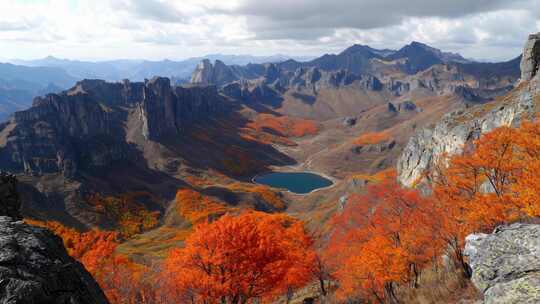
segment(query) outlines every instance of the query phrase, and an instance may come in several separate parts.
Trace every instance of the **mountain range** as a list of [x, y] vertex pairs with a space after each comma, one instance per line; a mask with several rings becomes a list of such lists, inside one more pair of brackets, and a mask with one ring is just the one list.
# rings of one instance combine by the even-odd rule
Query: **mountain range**
[[174, 85], [189, 82], [192, 73], [203, 59], [229, 65], [232, 71], [222, 73], [223, 79], [214, 79], [212, 83], [221, 84], [242, 78], [252, 79], [260, 77], [265, 63], [276, 63], [279, 69], [293, 71], [301, 67], [316, 67], [324, 71], [345, 70], [357, 74], [367, 74], [380, 77], [391, 68], [396, 69], [411, 75], [437, 64], [450, 64], [459, 65], [468, 73], [482, 73], [498, 77], [498, 73], [517, 75], [519, 59], [503, 64], [475, 63], [458, 54], [448, 53], [418, 42], [414, 42], [398, 50], [376, 49], [363, 45], [354, 45], [338, 54], [327, 54], [311, 60], [305, 57], [298, 61], [284, 55], [265, 56], [235, 55], [225, 55], [217, 54], [180, 61], [114, 60], [97, 62], [61, 59], [50, 56], [42, 59], [34, 60], [11, 60], [12, 64], [0, 64], [0, 121], [6, 119], [14, 111], [24, 109], [31, 105], [32, 98], [36, 96], [64, 90], [74, 85], [76, 81], [84, 79], [101, 79], [109, 81], [119, 81], [123, 79], [134, 81], [142, 81], [156, 76], [169, 77]]
[[215, 60], [221, 60], [229, 64], [235, 64], [242, 65], [250, 63], [279, 62], [291, 58], [284, 55], [262, 56], [210, 54], [203, 57], [177, 61], [165, 60], [159, 61], [137, 60], [114, 60], [97, 62], [61, 59], [50, 56], [42, 59], [32, 60], [20, 60], [14, 59], [7, 63], [0, 64], [0, 121], [5, 120], [11, 113], [28, 108], [31, 104], [32, 99], [37, 96], [60, 91], [70, 88], [79, 80], [86, 79], [102, 79], [110, 81], [119, 81], [123, 79], [129, 79], [133, 81], [139, 81], [156, 76], [162, 76], [169, 77], [175, 83], [182, 83], [186, 82], [198, 63], [204, 58]]
[[[118, 232], [121, 236], [115, 251], [142, 265], [150, 266], [183, 243], [197, 224], [217, 219], [224, 214], [252, 210], [270, 213], [286, 213], [304, 221], [308, 230], [323, 235], [333, 228], [329, 224], [333, 215], [342, 211], [351, 198], [366, 193], [369, 185], [395, 173], [402, 186], [422, 185], [440, 155], [456, 153], [486, 132], [503, 125], [513, 125], [540, 112], [538, 64], [540, 36], [532, 36], [524, 55], [506, 62], [480, 63], [414, 41], [398, 50], [376, 49], [363, 45], [354, 45], [337, 54], [329, 54], [305, 61], [286, 58], [239, 58], [199, 58], [184, 62], [115, 61], [96, 63], [49, 58], [24, 65], [0, 64], [0, 84], [6, 88], [6, 96], [14, 92], [31, 96], [38, 94], [27, 109], [17, 110], [0, 124], [0, 168], [17, 176], [22, 204], [20, 216], [80, 231], [99, 229]], [[312, 172], [328, 178], [332, 186], [301, 195], [254, 183], [254, 178], [262, 174], [276, 172]]]
[[[369, 174], [394, 165], [407, 140], [417, 128], [436, 122], [446, 112], [465, 107], [472, 107], [488, 103], [511, 90], [520, 78], [519, 58], [505, 63], [475, 63], [455, 54], [446, 53], [415, 41], [400, 50], [377, 50], [367, 46], [355, 45], [336, 55], [327, 55], [304, 62], [291, 59], [274, 63], [227, 64], [220, 60], [204, 59], [196, 65], [189, 84], [178, 85], [178, 80], [164, 77], [133, 81], [80, 80], [69, 89], [35, 98], [31, 108], [14, 113], [10, 120], [0, 125], [0, 167], [21, 175], [27, 201], [31, 198], [34, 215], [58, 220], [76, 227], [112, 227], [116, 222], [88, 205], [88, 198], [95, 193], [114, 196], [135, 192], [151, 193], [152, 199], [144, 201], [144, 207], [159, 212], [168, 223], [185, 223], [169, 211], [177, 188], [190, 184], [193, 179], [211, 179], [222, 185], [249, 180], [255, 175], [284, 165], [322, 173], [342, 181], [334, 190], [300, 199], [290, 208], [300, 208], [316, 200], [328, 200], [345, 187], [348, 176], [360, 173]], [[6, 64], [0, 67], [12, 71], [0, 74], [12, 81], [24, 79], [29, 82], [67, 87], [77, 79], [61, 67], [27, 67]], [[231, 205], [244, 205], [263, 210], [275, 210], [275, 204], [253, 193], [249, 185], [238, 188], [199, 188], [202, 193], [210, 193]], [[50, 58], [38, 64], [66, 64], [72, 71], [111, 71], [104, 65], [66, 61]], [[385, 133], [385, 140], [366, 145], [357, 139], [359, 135], [371, 132]], [[173, 63], [161, 62], [158, 66], [178, 72]], [[134, 67], [134, 62], [117, 61], [119, 67]], [[147, 76], [157, 71], [139, 67]], [[291, 198], [284, 197], [280, 209], [287, 205]], [[118, 67], [109, 77], [120, 76]]]

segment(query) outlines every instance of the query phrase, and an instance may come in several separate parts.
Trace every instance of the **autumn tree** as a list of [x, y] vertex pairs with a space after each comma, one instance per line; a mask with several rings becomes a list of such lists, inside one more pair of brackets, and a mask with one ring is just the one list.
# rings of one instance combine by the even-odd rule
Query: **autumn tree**
[[397, 303], [395, 288], [399, 285], [418, 286], [418, 278], [423, 268], [435, 261], [442, 251], [443, 245], [438, 239], [440, 226], [437, 222], [437, 215], [432, 211], [433, 202], [428, 198], [422, 196], [415, 190], [401, 188], [395, 181], [395, 176], [390, 176], [378, 184], [373, 184], [369, 186], [366, 194], [348, 202], [343, 212], [334, 219], [336, 229], [328, 250], [334, 253], [340, 266], [335, 274], [340, 283], [339, 295], [343, 297], [358, 296], [384, 303]]
[[432, 176], [434, 184], [433, 191], [439, 205], [438, 208], [445, 211], [446, 215], [443, 219], [444, 229], [444, 237], [452, 249], [454, 260], [462, 266], [465, 274], [470, 275], [462, 253], [465, 237], [471, 233], [488, 231], [501, 224], [521, 219], [540, 215], [539, 201], [540, 193], [540, 179], [537, 174], [540, 167], [540, 123], [525, 122], [518, 128], [502, 127], [484, 135], [467, 148], [464, 153], [443, 159]]
[[173, 295], [177, 301], [189, 303], [245, 303], [254, 298], [269, 298], [286, 293], [287, 291], [301, 287], [312, 279], [310, 270], [314, 262], [314, 253], [310, 246], [312, 242], [305, 232], [301, 222], [284, 215], [272, 215], [255, 212], [248, 212], [238, 216], [226, 215], [214, 222], [200, 224], [185, 242], [185, 248], [172, 250], [164, 263], [164, 277], [169, 283]]

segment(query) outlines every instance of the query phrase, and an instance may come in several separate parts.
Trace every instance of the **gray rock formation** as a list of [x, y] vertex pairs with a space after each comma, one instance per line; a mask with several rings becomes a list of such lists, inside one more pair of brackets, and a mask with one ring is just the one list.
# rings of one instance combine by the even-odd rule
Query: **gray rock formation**
[[537, 74], [539, 68], [540, 62], [540, 33], [529, 35], [528, 40], [525, 45], [522, 59], [520, 67], [521, 69], [521, 81], [528, 81], [534, 78]]
[[470, 265], [473, 271], [472, 280], [475, 286], [484, 293], [484, 304], [503, 304], [540, 303], [540, 225], [518, 224], [498, 228], [491, 234], [475, 234], [467, 237], [466, 242], [465, 255], [468, 256]]
[[137, 153], [126, 139], [127, 120], [130, 113], [137, 112], [142, 130], [138, 131], [147, 139], [157, 140], [164, 134], [178, 134], [180, 130], [197, 120], [221, 113], [223, 109], [223, 99], [218, 93], [215, 87], [196, 87], [190, 88], [172, 87], [168, 78], [155, 78], [144, 83], [133, 83], [126, 81], [119, 83], [109, 83], [99, 80], [87, 80], [79, 82], [73, 89], [59, 94], [52, 94], [34, 99], [34, 106], [25, 111], [16, 112], [10, 122], [0, 125], [0, 167], [13, 172], [23, 172], [34, 174], [60, 172], [72, 179], [81, 168], [99, 168], [117, 161], [136, 160]]
[[18, 210], [20, 203], [16, 189], [17, 185], [16, 179], [12, 176], [2, 173], [0, 179], [0, 303], [24, 303], [79, 304], [108, 303], [104, 294], [95, 281], [82, 265], [68, 255], [61, 239], [50, 232], [46, 229], [30, 226], [19, 220], [21, 216]]
[[229, 83], [239, 79], [239, 78], [235, 73], [232, 68], [226, 65], [220, 60], [216, 60], [213, 65], [207, 58], [200, 63], [192, 74], [191, 83], [198, 85], [221, 85]]
[[421, 130], [410, 139], [397, 162], [398, 178], [401, 184], [410, 187], [417, 182], [439, 162], [442, 155], [450, 155], [461, 153], [464, 147], [480, 137], [480, 135], [501, 126], [517, 125], [524, 116], [529, 117], [535, 110], [534, 94], [527, 90], [516, 92], [507, 103], [502, 104], [487, 113], [480, 113], [462, 110], [448, 114], [432, 129], [426, 128]]
[[[442, 155], [450, 155], [461, 153], [464, 147], [480, 137], [480, 135], [502, 126], [517, 126], [523, 117], [530, 118], [539, 110], [535, 99], [540, 90], [539, 80], [533, 79], [507, 95], [506, 99], [494, 103], [485, 108], [478, 108], [464, 109], [447, 115], [432, 129], [428, 128], [421, 130], [410, 139], [397, 162], [398, 180], [404, 185], [410, 187], [420, 180], [426, 173], [430, 173], [434, 165], [439, 162]], [[536, 47], [536, 43], [532, 43], [538, 35], [531, 35], [525, 51], [530, 53], [524, 57], [540, 58], [540, 47]], [[525, 79], [532, 77], [537, 72], [530, 72], [530, 68], [524, 67]]]

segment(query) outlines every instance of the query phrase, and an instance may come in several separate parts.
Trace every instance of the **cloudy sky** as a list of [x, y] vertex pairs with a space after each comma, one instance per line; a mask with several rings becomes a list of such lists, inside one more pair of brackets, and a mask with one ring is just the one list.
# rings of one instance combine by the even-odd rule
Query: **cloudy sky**
[[34, 59], [51, 55], [65, 58], [94, 60], [120, 58], [163, 59], [180, 59], [212, 53], [266, 55], [280, 53], [295, 56], [335, 53], [354, 43], [366, 44], [380, 48], [398, 48], [414, 40], [424, 42], [444, 50], [459, 52], [467, 57], [488, 60], [507, 60], [519, 55], [528, 33], [540, 31], [540, 0], [167, 0], [0, 0], [0, 58]]

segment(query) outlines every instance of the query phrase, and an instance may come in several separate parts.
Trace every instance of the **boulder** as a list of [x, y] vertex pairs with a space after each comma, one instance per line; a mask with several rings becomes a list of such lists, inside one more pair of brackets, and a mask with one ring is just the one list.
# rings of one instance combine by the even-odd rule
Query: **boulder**
[[489, 304], [532, 303], [540, 303], [540, 225], [524, 224], [517, 223], [507, 226], [500, 227], [490, 234], [473, 234], [466, 238], [465, 254], [468, 258], [473, 272], [472, 281], [477, 288], [484, 293], [484, 303]]
[[357, 122], [357, 118], [355, 117], [345, 117], [342, 122], [344, 126], [349, 127], [355, 126]]
[[1, 172], [0, 177], [0, 303], [17, 303], [28, 304], [39, 303], [62, 304], [104, 304], [108, 302], [104, 294], [96, 282], [80, 263], [69, 256], [61, 239], [46, 229], [32, 226], [20, 221], [21, 215], [19, 211], [20, 205], [16, 178]]

